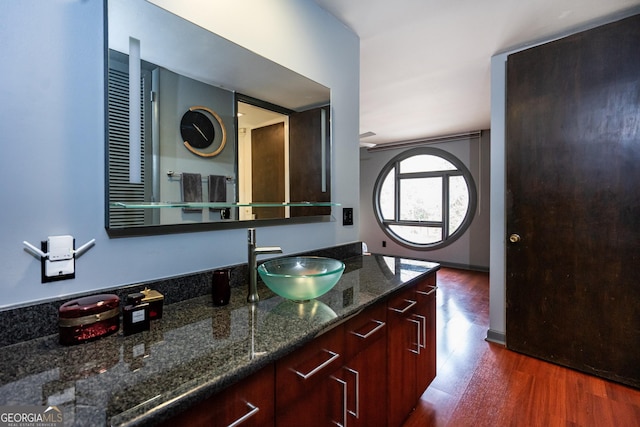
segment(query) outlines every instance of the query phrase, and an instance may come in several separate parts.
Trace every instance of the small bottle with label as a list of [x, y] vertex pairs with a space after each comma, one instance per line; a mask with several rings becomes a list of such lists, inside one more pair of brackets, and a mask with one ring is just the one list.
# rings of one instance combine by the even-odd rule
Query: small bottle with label
[[135, 293], [127, 295], [127, 304], [123, 310], [123, 331], [124, 335], [130, 335], [150, 329], [149, 303], [143, 302], [142, 301], [145, 295], [141, 293]]

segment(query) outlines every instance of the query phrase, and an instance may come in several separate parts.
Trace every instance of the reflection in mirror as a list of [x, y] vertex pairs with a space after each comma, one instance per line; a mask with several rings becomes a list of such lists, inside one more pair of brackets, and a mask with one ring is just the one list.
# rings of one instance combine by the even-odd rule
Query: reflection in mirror
[[[239, 199], [241, 203], [255, 203], [330, 202], [328, 165], [330, 145], [327, 140], [329, 107], [312, 108], [302, 112], [284, 112], [278, 108], [267, 109], [253, 104], [245, 97], [239, 97], [242, 101], [238, 101], [238, 122], [239, 180], [242, 184], [239, 189]], [[240, 209], [240, 220], [286, 218], [314, 215], [330, 215], [330, 207], [283, 206], [279, 208], [247, 206]]]
[[106, 226], [111, 235], [162, 233], [207, 228], [247, 227], [237, 221], [256, 220], [289, 220], [295, 218], [331, 215], [329, 89], [298, 74], [255, 54], [144, 0], [108, 0], [108, 74], [107, 203]]
[[[244, 102], [238, 102], [238, 149], [239, 153], [238, 168], [241, 185], [239, 189], [239, 202], [248, 204], [254, 202], [289, 202], [289, 170], [288, 165], [289, 128], [288, 115], [280, 113]], [[240, 209], [240, 219], [245, 220], [261, 218], [281, 218], [288, 217], [288, 207], [276, 208], [264, 208], [245, 206]]]

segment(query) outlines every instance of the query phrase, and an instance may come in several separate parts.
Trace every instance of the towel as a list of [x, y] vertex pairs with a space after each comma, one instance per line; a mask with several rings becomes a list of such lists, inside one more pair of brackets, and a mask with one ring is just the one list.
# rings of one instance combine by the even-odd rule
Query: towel
[[[208, 180], [209, 202], [226, 203], [226, 177], [217, 175], [209, 175]], [[222, 209], [218, 209], [210, 208], [210, 211], [218, 211]]]
[[[201, 174], [193, 173], [182, 173], [181, 176], [182, 202], [202, 202], [202, 179]], [[201, 208], [183, 208], [183, 212], [202, 212]]]

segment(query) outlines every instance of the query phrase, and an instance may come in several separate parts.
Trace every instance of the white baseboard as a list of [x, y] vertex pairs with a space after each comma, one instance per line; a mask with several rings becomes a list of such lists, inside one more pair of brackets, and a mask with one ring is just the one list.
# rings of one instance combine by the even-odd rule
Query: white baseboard
[[506, 337], [505, 333], [494, 331], [490, 329], [487, 332], [486, 341], [487, 341], [503, 345], [507, 346], [506, 345]]

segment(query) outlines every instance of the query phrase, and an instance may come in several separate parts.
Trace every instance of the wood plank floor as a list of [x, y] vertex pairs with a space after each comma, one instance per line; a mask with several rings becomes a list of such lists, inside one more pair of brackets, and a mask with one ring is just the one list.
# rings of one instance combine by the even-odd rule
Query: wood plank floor
[[551, 427], [557, 426], [630, 427], [640, 426], [640, 391], [615, 383], [519, 354], [485, 341], [489, 323], [489, 275], [485, 273], [443, 268], [438, 272], [437, 357], [437, 377], [423, 395], [416, 409], [405, 422], [404, 427], [431, 426], [466, 427], [530, 426]]

